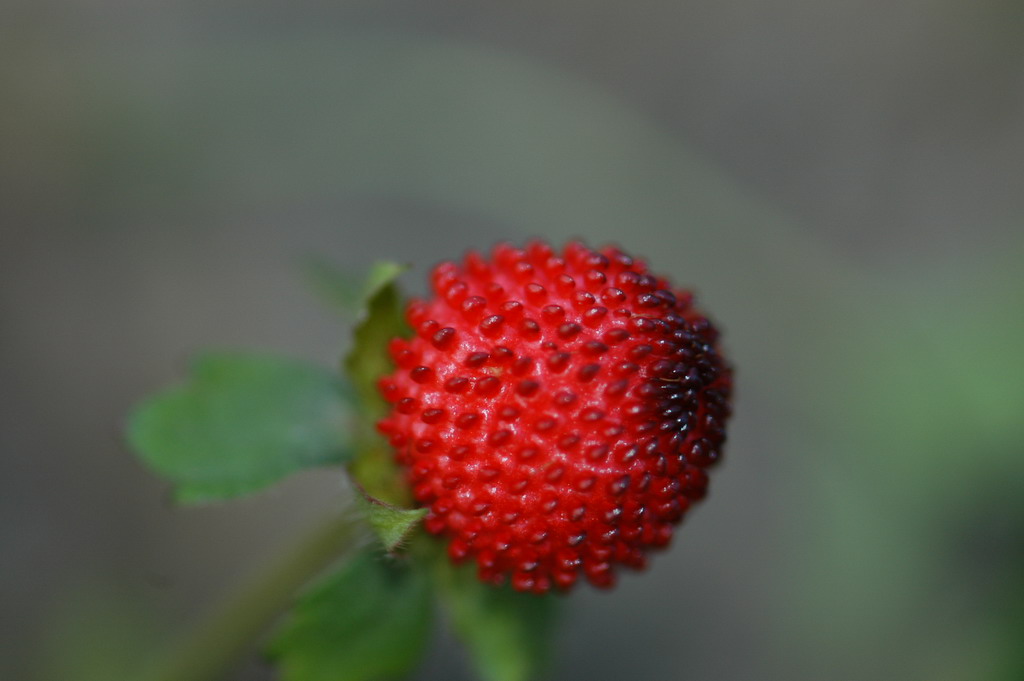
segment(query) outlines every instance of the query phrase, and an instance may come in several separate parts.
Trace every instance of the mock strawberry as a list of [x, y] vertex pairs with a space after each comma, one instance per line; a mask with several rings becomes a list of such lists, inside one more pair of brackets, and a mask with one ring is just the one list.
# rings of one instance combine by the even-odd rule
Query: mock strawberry
[[516, 590], [538, 592], [572, 587], [581, 574], [599, 588], [613, 585], [615, 565], [643, 568], [647, 550], [665, 546], [690, 505], [704, 497], [707, 485], [706, 469], [719, 460], [730, 410], [731, 370], [718, 351], [716, 328], [693, 306], [692, 295], [649, 273], [645, 264], [610, 246], [598, 251], [570, 242], [561, 254], [536, 241], [523, 249], [499, 244], [488, 259], [471, 251], [461, 265], [445, 262], [432, 271], [433, 298], [409, 303], [407, 318], [416, 335], [411, 340], [395, 339], [390, 348], [397, 370], [379, 384], [393, 410], [378, 426], [394, 447], [418, 502], [429, 510], [424, 522], [428, 531], [449, 537], [448, 553], [456, 562], [475, 558], [481, 580], [499, 582], [508, 576]]

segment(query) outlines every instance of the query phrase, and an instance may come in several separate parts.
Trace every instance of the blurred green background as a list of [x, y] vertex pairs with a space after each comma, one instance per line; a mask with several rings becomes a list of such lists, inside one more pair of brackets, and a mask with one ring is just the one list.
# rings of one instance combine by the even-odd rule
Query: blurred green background
[[[139, 397], [182, 375], [187, 357], [203, 347], [253, 347], [335, 363], [349, 327], [309, 295], [301, 267], [312, 256], [358, 270], [377, 258], [413, 262], [408, 288], [419, 291], [428, 266], [470, 248], [534, 236], [618, 243], [695, 291], [721, 327], [738, 371], [738, 397], [726, 461], [713, 477], [711, 498], [690, 516], [671, 549], [609, 594], [584, 589], [573, 596], [551, 679], [1024, 679], [1024, 5], [1014, 0], [668, 3], [413, 1], [5, 0], [0, 12], [0, 679], [127, 680], [132, 665], [336, 505], [340, 481], [327, 474], [302, 474], [273, 490], [231, 505], [180, 510], [168, 503], [165, 486], [138, 465], [119, 438], [125, 412]], [[441, 635], [417, 679], [470, 679], [453, 641]], [[236, 680], [273, 678], [256, 660], [240, 669]]]

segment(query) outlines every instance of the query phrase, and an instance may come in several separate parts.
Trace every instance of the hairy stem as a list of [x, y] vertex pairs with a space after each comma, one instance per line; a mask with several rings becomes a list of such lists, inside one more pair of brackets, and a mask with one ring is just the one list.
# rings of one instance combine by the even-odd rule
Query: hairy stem
[[245, 655], [251, 652], [260, 637], [274, 620], [290, 606], [299, 590], [356, 543], [360, 521], [353, 514], [347, 513], [332, 519], [314, 532], [301, 544], [264, 574], [247, 585], [208, 618], [154, 674], [146, 677], [150, 681], [219, 681]]

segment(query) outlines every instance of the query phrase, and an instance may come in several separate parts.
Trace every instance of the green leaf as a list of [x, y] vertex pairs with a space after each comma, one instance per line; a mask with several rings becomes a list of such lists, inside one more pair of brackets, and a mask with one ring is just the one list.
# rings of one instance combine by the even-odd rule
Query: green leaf
[[325, 300], [341, 310], [356, 316], [362, 321], [366, 316], [368, 303], [380, 290], [403, 272], [408, 267], [385, 260], [374, 264], [366, 275], [360, 275], [347, 271], [325, 260], [315, 258], [307, 262], [304, 268], [306, 276], [314, 290]]
[[368, 304], [372, 304], [374, 297], [387, 286], [393, 284], [399, 276], [408, 269], [408, 265], [387, 261], [378, 261], [372, 266], [363, 284], [362, 299]]
[[428, 639], [432, 612], [429, 582], [423, 571], [381, 555], [377, 551], [367, 550], [359, 554], [339, 571], [302, 598], [271, 647], [270, 654], [281, 666], [284, 681], [377, 681], [400, 678], [409, 672], [420, 659]]
[[363, 492], [356, 497], [365, 518], [387, 551], [394, 552], [417, 526], [428, 511], [424, 508], [408, 509], [395, 506]]
[[342, 381], [326, 370], [301, 362], [261, 354], [206, 354], [193, 363], [190, 381], [157, 394], [140, 405], [130, 417], [127, 434], [130, 444], [149, 467], [175, 484], [175, 498], [183, 504], [230, 498], [260, 489], [295, 471], [308, 467], [345, 462], [350, 458], [348, 418], [350, 398]]
[[439, 557], [440, 594], [449, 613], [456, 633], [467, 647], [475, 668], [484, 681], [527, 681], [535, 676], [548, 662], [553, 642], [558, 602], [555, 595], [538, 595], [516, 592], [508, 585], [499, 588], [480, 582], [476, 577], [474, 565], [452, 566], [446, 557]]
[[391, 262], [380, 262], [373, 266], [364, 285], [363, 303], [358, 323], [354, 331], [354, 345], [345, 360], [345, 366], [365, 410], [372, 416], [384, 412], [385, 406], [377, 388], [377, 381], [393, 368], [387, 348], [389, 342], [393, 337], [408, 335], [408, 328], [404, 316], [404, 304], [395, 280], [407, 267]]
[[400, 479], [390, 448], [373, 428], [374, 424], [387, 412], [387, 406], [376, 387], [379, 379], [394, 369], [387, 349], [390, 339], [408, 335], [409, 330], [404, 317], [404, 303], [394, 279], [406, 268], [395, 263], [381, 262], [372, 268], [364, 288], [365, 302], [359, 322], [354, 331], [354, 345], [343, 364], [358, 394], [360, 413], [356, 434], [358, 458], [349, 466], [350, 474], [370, 495], [399, 506], [406, 505], [410, 502], [409, 492]]

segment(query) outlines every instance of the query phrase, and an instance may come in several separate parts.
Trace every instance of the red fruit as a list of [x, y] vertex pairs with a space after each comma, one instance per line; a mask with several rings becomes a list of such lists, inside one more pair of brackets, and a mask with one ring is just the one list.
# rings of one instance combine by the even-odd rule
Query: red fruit
[[433, 299], [411, 302], [406, 313], [416, 337], [392, 340], [391, 351], [398, 369], [380, 385], [393, 410], [378, 426], [394, 447], [418, 502], [430, 510], [424, 521], [428, 531], [450, 537], [449, 554], [457, 561], [475, 558], [481, 580], [499, 582], [507, 575], [517, 590], [538, 592], [571, 588], [581, 573], [598, 588], [613, 585], [615, 564], [642, 569], [648, 549], [665, 546], [689, 506], [705, 495], [708, 468], [719, 459], [730, 409], [731, 371], [716, 347], [717, 330], [692, 304], [692, 295], [647, 272], [646, 265], [611, 247], [596, 251], [571, 242], [560, 255], [539, 241], [523, 250], [500, 244], [487, 259], [471, 251], [461, 266], [446, 261], [432, 271]]

